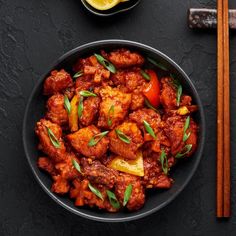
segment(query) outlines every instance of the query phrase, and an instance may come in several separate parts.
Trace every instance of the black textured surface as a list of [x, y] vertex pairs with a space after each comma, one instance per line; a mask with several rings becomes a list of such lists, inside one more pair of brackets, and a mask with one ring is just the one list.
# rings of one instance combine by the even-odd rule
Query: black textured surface
[[[109, 19], [101, 19], [92, 16], [85, 11], [79, 0], [34, 0], [0, 0], [0, 145], [0, 235], [86, 235], [185, 235], [236, 235], [236, 161], [235, 157], [236, 125], [235, 119], [236, 101], [235, 89], [236, 65], [236, 34], [231, 34], [231, 66], [232, 154], [232, 218], [223, 222], [215, 219], [215, 158], [216, 124], [216, 38], [214, 32], [191, 31], [187, 26], [187, 8], [192, 7], [215, 7], [216, 2], [209, 0], [191, 0], [187, 1], [179, 0], [144, 0], [131, 12]], [[206, 113], [206, 118], [208, 129], [207, 141], [203, 158], [197, 171], [191, 182], [176, 200], [162, 210], [144, 219], [128, 223], [99, 223], [83, 219], [66, 211], [55, 203], [46, 195], [33, 177], [24, 155], [21, 137], [21, 130], [23, 114], [27, 99], [37, 79], [48, 69], [49, 65], [67, 50], [84, 43], [106, 38], [119, 38], [139, 41], [154, 47], [164, 52], [180, 64], [194, 82], [202, 98]], [[236, 8], [236, 1], [230, 0], [230, 6]]]

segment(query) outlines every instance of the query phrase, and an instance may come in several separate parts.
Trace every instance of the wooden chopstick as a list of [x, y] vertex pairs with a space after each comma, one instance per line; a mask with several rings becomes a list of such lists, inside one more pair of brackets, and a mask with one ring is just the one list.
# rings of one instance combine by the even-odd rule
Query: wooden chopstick
[[229, 33], [228, 10], [228, 0], [218, 0], [217, 3], [217, 69], [218, 67], [217, 74], [217, 212], [216, 210], [217, 217], [230, 217], [230, 91], [229, 68]]
[[223, 59], [223, 51], [224, 53], [223, 46], [223, 0], [218, 0], [217, 3], [217, 186], [216, 213], [217, 217], [222, 217], [223, 215], [223, 163], [224, 165], [223, 158], [223, 96], [224, 92], [223, 87], [223, 76], [224, 72]]
[[228, 4], [228, 0], [223, 0], [223, 39], [224, 61], [224, 114], [224, 150], [223, 154], [224, 158], [224, 174], [223, 178], [224, 186], [224, 192], [223, 197], [224, 201], [223, 208], [223, 216], [225, 217], [229, 217], [230, 215], [230, 86], [229, 63], [229, 18], [228, 13], [229, 9]]

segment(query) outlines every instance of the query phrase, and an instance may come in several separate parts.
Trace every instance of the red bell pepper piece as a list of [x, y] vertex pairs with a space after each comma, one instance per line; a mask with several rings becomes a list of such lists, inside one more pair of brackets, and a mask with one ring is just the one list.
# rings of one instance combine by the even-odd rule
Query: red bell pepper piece
[[144, 95], [148, 100], [153, 107], [157, 108], [160, 104], [160, 85], [156, 72], [153, 70], [147, 70], [146, 72], [150, 77], [150, 81], [147, 87], [143, 92]]

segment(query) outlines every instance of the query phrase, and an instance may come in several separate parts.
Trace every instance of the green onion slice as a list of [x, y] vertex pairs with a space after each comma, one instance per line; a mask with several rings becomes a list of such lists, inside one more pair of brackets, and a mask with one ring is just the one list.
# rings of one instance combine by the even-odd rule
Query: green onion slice
[[177, 92], [176, 93], [176, 101], [178, 107], [180, 104], [182, 93], [183, 89], [181, 84], [180, 84], [179, 80], [177, 80], [173, 74], [170, 74], [171, 78], [173, 79], [173, 83], [176, 88]]
[[78, 71], [76, 74], [75, 73], [73, 77], [74, 79], [82, 76], [83, 74], [83, 72], [82, 71]]
[[179, 84], [177, 90], [177, 106], [181, 105], [180, 104], [180, 102], [182, 94], [182, 86], [183, 85]]
[[119, 139], [124, 142], [128, 144], [130, 144], [130, 138], [127, 136], [121, 131], [117, 129], [115, 131]]
[[78, 162], [74, 159], [72, 159], [72, 163], [75, 168], [78, 172], [82, 174], [81, 168]]
[[71, 110], [71, 105], [67, 95], [64, 95], [64, 106], [68, 114], [70, 114]]
[[142, 71], [140, 72], [144, 79], [148, 81], [152, 80], [151, 79], [148, 73], [147, 74], [144, 70], [140, 70]]
[[112, 73], [114, 74], [116, 73], [116, 69], [114, 65], [99, 54], [94, 54], [98, 62], [102, 65], [108, 70]]
[[144, 120], [143, 119], [143, 123], [146, 130], [155, 140], [156, 138], [156, 136], [152, 128], [148, 122]]
[[51, 142], [55, 148], [60, 148], [60, 142], [59, 141], [54, 134], [50, 128], [46, 127], [47, 129], [48, 135]]
[[108, 112], [108, 121], [107, 122], [108, 126], [111, 126], [112, 124], [112, 119], [114, 115], [114, 105], [111, 105], [111, 106]]
[[163, 148], [160, 156], [160, 160], [162, 167], [163, 172], [167, 175], [168, 173], [168, 161], [167, 156], [164, 150], [163, 151]]
[[128, 202], [132, 193], [132, 188], [133, 188], [131, 184], [129, 184], [126, 188], [124, 195], [123, 206], [125, 206]]
[[187, 141], [191, 134], [191, 132], [187, 133], [189, 134], [184, 133], [183, 140], [183, 142]]
[[185, 145], [185, 146], [181, 151], [181, 152], [176, 154], [175, 158], [182, 158], [183, 157], [190, 152], [192, 148], [192, 144], [187, 144], [189, 145]]
[[95, 146], [104, 136], [106, 136], [109, 131], [104, 131], [104, 132], [97, 134], [91, 138], [88, 144], [88, 146], [93, 147], [91, 146]]
[[149, 108], [155, 111], [155, 112], [159, 112], [158, 111], [155, 107], [153, 107], [149, 101], [147, 101], [149, 100], [145, 98], [145, 105]]
[[120, 204], [115, 195], [112, 191], [108, 190], [106, 192], [109, 199], [110, 204], [115, 208], [118, 209], [120, 208]]
[[78, 114], [79, 118], [81, 118], [83, 110], [83, 96], [81, 96], [79, 101], [78, 110]]
[[168, 70], [164, 65], [159, 62], [157, 62], [153, 59], [148, 57], [147, 60], [154, 65], [164, 71], [168, 71]]
[[184, 127], [184, 129], [183, 142], [187, 141], [187, 140], [190, 136], [191, 132], [190, 132], [187, 134], [186, 132], [189, 127], [190, 123], [190, 117], [189, 115], [186, 119]]
[[104, 200], [102, 195], [100, 191], [96, 188], [94, 187], [89, 183], [88, 186], [91, 191], [98, 197], [102, 200]]
[[96, 94], [86, 90], [82, 90], [84, 91], [80, 91], [79, 94], [84, 97], [96, 97], [97, 95]]

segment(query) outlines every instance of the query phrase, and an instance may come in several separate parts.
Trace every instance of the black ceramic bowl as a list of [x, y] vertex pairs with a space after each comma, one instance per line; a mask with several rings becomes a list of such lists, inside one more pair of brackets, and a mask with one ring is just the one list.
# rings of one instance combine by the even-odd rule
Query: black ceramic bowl
[[[76, 214], [93, 220], [109, 222], [122, 222], [137, 219], [148, 215], [161, 209], [173, 200], [184, 188], [190, 180], [196, 170], [202, 155], [203, 148], [205, 140], [205, 122], [203, 108], [198, 94], [194, 86], [189, 78], [181, 68], [171, 59], [159, 51], [153, 48], [136, 42], [121, 40], [104, 40], [90, 43], [76, 48], [65, 54], [50, 68], [46, 74], [41, 77], [33, 90], [28, 102], [25, 113], [23, 125], [23, 142], [26, 155], [30, 166], [36, 178], [47, 194], [59, 204], [68, 210]], [[39, 155], [37, 148], [38, 140], [34, 133], [35, 123], [44, 115], [46, 98], [42, 94], [43, 83], [50, 70], [64, 68], [70, 72], [72, 66], [78, 57], [82, 57], [100, 50], [101, 49], [107, 49], [120, 48], [123, 47], [140, 52], [142, 55], [150, 57], [163, 64], [173, 73], [177, 75], [184, 88], [184, 92], [192, 96], [194, 103], [198, 105], [199, 109], [195, 116], [196, 120], [200, 126], [200, 130], [197, 150], [193, 156], [187, 160], [182, 162], [172, 173], [172, 175], [175, 181], [171, 189], [163, 191], [152, 191], [147, 194], [146, 202], [143, 208], [135, 212], [130, 212], [108, 213], [93, 209], [75, 207], [73, 201], [67, 197], [62, 197], [51, 192], [50, 189], [52, 181], [48, 175], [38, 169], [36, 162]]]
[[130, 1], [120, 3], [116, 6], [108, 10], [103, 10], [105, 11], [98, 10], [94, 8], [89, 4], [88, 4], [86, 0], [81, 0], [82, 3], [87, 10], [91, 13], [97, 16], [107, 17], [115, 15], [119, 13], [125, 12], [130, 10], [132, 9], [140, 3], [140, 0], [128, 0]]

